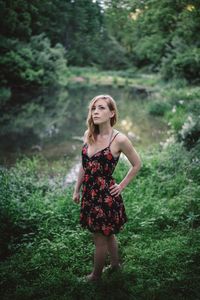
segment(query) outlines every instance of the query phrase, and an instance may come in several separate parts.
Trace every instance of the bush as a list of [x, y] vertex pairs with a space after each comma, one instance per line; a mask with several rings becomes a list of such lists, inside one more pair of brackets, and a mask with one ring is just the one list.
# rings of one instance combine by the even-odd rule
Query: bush
[[155, 101], [151, 103], [149, 103], [148, 108], [149, 113], [152, 115], [159, 116], [163, 116], [167, 110], [168, 111], [170, 108], [170, 104], [166, 102], [163, 102]]
[[15, 167], [9, 170], [3, 169], [0, 170], [0, 208], [0, 244], [1, 242], [0, 258], [4, 258], [9, 255], [13, 254], [23, 241], [28, 242], [37, 235], [39, 225], [44, 218], [51, 214], [47, 208], [47, 203], [42, 200], [48, 191], [52, 190], [51, 186], [49, 186], [47, 178], [39, 176], [38, 168], [40, 164], [44, 164], [44, 161], [36, 159], [36, 158], [32, 160], [24, 158], [25, 159], [17, 163]]
[[182, 127], [184, 123], [185, 119], [187, 115], [186, 108], [182, 106], [173, 106], [172, 110], [171, 111], [167, 111], [166, 116], [166, 117], [170, 123], [173, 130], [177, 133]]
[[195, 146], [200, 140], [200, 117], [195, 117], [189, 116], [183, 125], [181, 129], [178, 134], [178, 140], [181, 142], [183, 142], [183, 145], [189, 150]]
[[22, 87], [35, 86], [45, 86], [54, 85], [62, 83], [62, 77], [64, 73], [67, 74], [66, 61], [64, 57], [65, 53], [64, 49], [59, 43], [55, 47], [51, 47], [49, 39], [43, 34], [31, 37], [30, 41], [29, 43], [21, 42], [17, 40], [7, 40], [7, 43], [3, 45], [5, 46], [4, 52], [0, 58], [1, 75], [0, 80], [8, 86], [14, 87], [18, 86]]
[[0, 108], [9, 100], [11, 96], [11, 92], [9, 88], [1, 87], [0, 90]]
[[174, 48], [169, 51], [167, 56], [163, 58], [162, 62], [161, 71], [163, 78], [169, 80], [173, 78], [180, 78], [185, 79], [190, 83], [199, 83], [200, 81], [200, 48], [194, 47], [187, 47], [184, 45], [181, 50], [180, 48], [180, 44], [177, 46], [176, 42], [175, 44], [175, 48]]
[[128, 60], [126, 56], [126, 50], [119, 44], [115, 38], [111, 36], [112, 37], [105, 37], [105, 43], [103, 43], [102, 48], [102, 53], [104, 53], [103, 57], [101, 57], [100, 65], [101, 65], [103, 69], [110, 70], [126, 69], [128, 66]]
[[199, 99], [196, 99], [194, 100], [190, 103], [188, 105], [188, 112], [190, 112], [195, 115], [198, 116], [200, 111], [200, 103]]
[[161, 58], [164, 50], [164, 46], [166, 42], [165, 38], [161, 37], [163, 36], [159, 34], [152, 34], [148, 36], [145, 36], [139, 40], [135, 46], [134, 50], [136, 55], [135, 61], [137, 65], [141, 67], [142, 66], [147, 64], [145, 63], [151, 64], [154, 68], [160, 64]]

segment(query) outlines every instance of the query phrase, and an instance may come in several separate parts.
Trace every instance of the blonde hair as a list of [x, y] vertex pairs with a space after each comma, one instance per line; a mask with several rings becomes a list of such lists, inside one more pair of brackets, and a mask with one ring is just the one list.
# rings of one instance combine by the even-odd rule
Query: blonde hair
[[116, 124], [117, 120], [118, 114], [116, 103], [114, 99], [109, 95], [97, 95], [99, 96], [95, 96], [90, 102], [88, 108], [89, 111], [88, 112], [87, 120], [86, 122], [88, 127], [87, 136], [87, 140], [89, 144], [91, 144], [95, 142], [97, 134], [99, 133], [99, 129], [98, 125], [95, 125], [92, 118], [92, 108], [94, 104], [97, 100], [104, 99], [107, 104], [110, 111], [114, 111], [114, 113], [113, 117], [110, 118], [110, 124], [112, 127]]

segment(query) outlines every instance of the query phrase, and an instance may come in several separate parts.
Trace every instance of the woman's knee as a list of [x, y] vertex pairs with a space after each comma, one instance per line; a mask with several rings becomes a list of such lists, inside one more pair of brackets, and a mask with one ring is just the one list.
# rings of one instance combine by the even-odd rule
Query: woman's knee
[[111, 235], [107, 237], [107, 241], [110, 242], [117, 240], [116, 239], [115, 234], [111, 234]]
[[96, 246], [103, 246], [107, 245], [107, 237], [100, 233], [94, 233], [93, 238], [94, 236], [94, 242]]

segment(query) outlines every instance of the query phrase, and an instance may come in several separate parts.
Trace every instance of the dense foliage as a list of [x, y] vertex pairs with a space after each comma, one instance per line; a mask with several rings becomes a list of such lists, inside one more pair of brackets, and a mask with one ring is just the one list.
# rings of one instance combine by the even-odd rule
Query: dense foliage
[[199, 58], [200, 44], [198, 34], [200, 27], [200, 3], [198, 0], [190, 1], [186, 0], [176, 1], [170, 1], [166, 0], [162, 1], [156, 0], [139, 1], [125, 0], [119, 1], [115, 0], [105, 1], [108, 6], [106, 13], [108, 26], [109, 30], [126, 50], [133, 64], [139, 67], [145, 67], [149, 66], [151, 70], [159, 70], [161, 66], [164, 78], [168, 79], [173, 78], [185, 78], [189, 81], [195, 81], [199, 80]]
[[[51, 48], [49, 39], [42, 34], [40, 35], [31, 37], [29, 43], [20, 42], [16, 40], [7, 40], [4, 48], [5, 52], [2, 56], [0, 60], [0, 65], [2, 73], [1, 81], [14, 87], [27, 88], [42, 86], [48, 87], [53, 84], [57, 84], [61, 82], [61, 78], [60, 78], [63, 73], [67, 73], [66, 62], [64, 56], [64, 49], [61, 44], [57, 44], [55, 47]], [[13, 62], [15, 63], [13, 66]]]
[[176, 87], [171, 84], [167, 85], [162, 91], [160, 96], [163, 100], [162, 101], [158, 100], [151, 101], [148, 106], [148, 110], [150, 114], [159, 116], [163, 116], [168, 122], [170, 126], [171, 130], [174, 134], [175, 139], [183, 145], [189, 150], [196, 146], [200, 141], [200, 118], [199, 114], [200, 106], [199, 102], [200, 92], [200, 87], [190, 87], [186, 86]]
[[[16, 84], [30, 84], [34, 83], [41, 84], [43, 74], [50, 73], [55, 71], [45, 61], [49, 59], [52, 65], [50, 52], [56, 47], [57, 54], [62, 60], [67, 59], [69, 65], [85, 66], [95, 65], [105, 69], [123, 69], [132, 66], [158, 71], [160, 69], [165, 79], [176, 78], [184, 78], [190, 82], [198, 82], [200, 65], [200, 47], [198, 35], [200, 28], [200, 3], [196, 0], [167, 1], [149, 0], [145, 1], [131, 0], [109, 0], [101, 1], [83, 0], [69, 1], [59, 0], [32, 1], [18, 0], [13, 2], [1, 0], [0, 4], [2, 25], [0, 29], [1, 42], [0, 47], [1, 75], [0, 79], [3, 86], [12, 86]], [[44, 55], [40, 55], [40, 59], [35, 61], [38, 49], [32, 44], [32, 37], [37, 38], [43, 37], [45, 46]], [[48, 74], [42, 85], [49, 81]], [[57, 64], [55, 56], [53, 61]]]

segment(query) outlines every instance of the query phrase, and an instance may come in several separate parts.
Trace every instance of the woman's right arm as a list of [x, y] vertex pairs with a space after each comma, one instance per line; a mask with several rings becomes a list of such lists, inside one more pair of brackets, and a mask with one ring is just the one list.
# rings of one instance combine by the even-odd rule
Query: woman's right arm
[[[82, 163], [81, 165], [78, 173], [78, 177], [75, 185], [73, 196], [73, 201], [77, 203], [79, 203], [80, 199], [80, 190], [83, 180], [85, 172], [83, 168]], [[87, 130], [84, 134], [84, 143], [86, 143], [87, 137]]]

